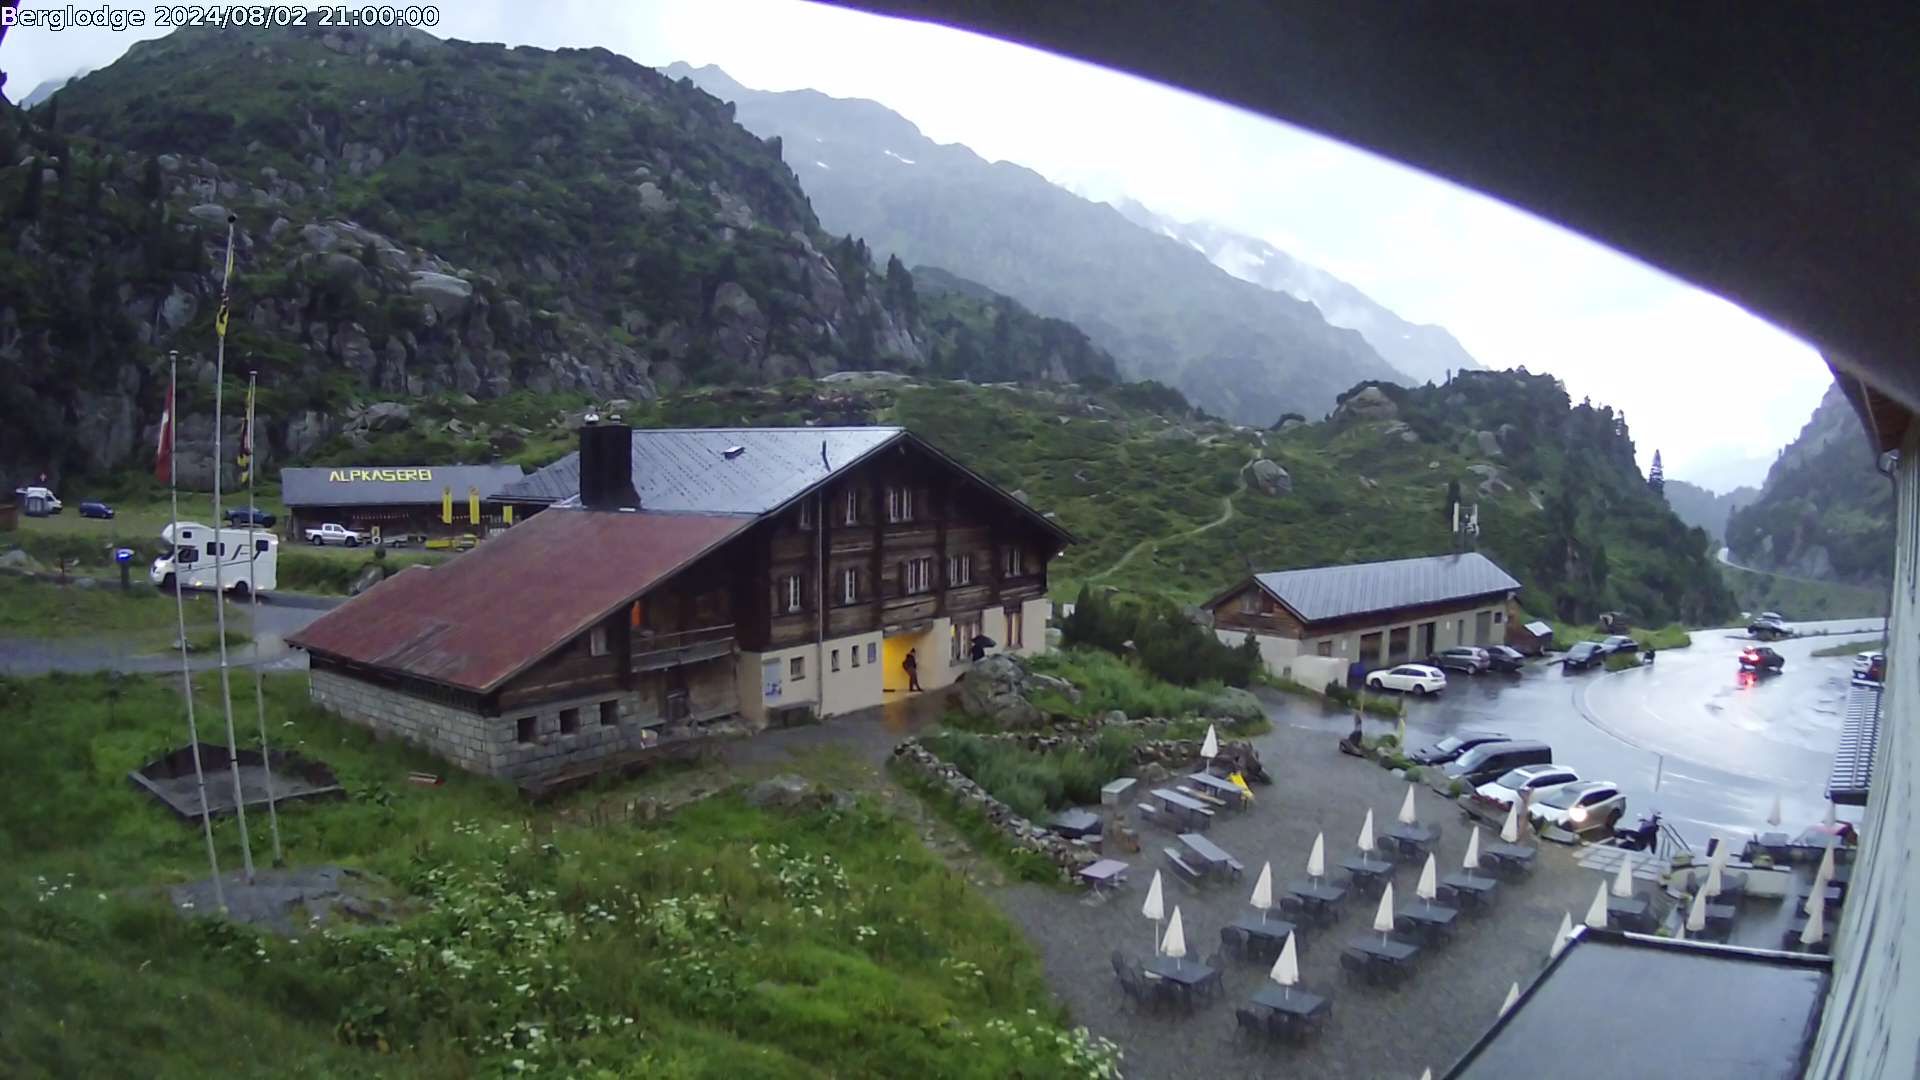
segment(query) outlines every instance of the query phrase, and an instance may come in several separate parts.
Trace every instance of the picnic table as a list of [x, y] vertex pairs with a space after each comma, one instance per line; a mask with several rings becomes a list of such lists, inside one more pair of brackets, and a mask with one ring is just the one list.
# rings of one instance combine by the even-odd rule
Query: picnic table
[[1075, 808], [1062, 811], [1051, 819], [1050, 828], [1061, 835], [1073, 838], [1093, 835], [1102, 832], [1102, 822], [1100, 816], [1089, 811]]
[[1791, 838], [1785, 833], [1776, 831], [1761, 834], [1757, 840], [1758, 847], [1774, 859], [1777, 864], [1785, 863], [1790, 855]]
[[1648, 900], [1642, 896], [1620, 897], [1609, 895], [1607, 901], [1607, 911], [1610, 919], [1628, 930], [1652, 931], [1651, 905]]
[[1259, 950], [1249, 949], [1254, 958], [1270, 960], [1278, 955], [1288, 935], [1294, 932], [1296, 926], [1290, 921], [1269, 916], [1263, 920], [1259, 914], [1243, 913], [1229, 925], [1247, 934], [1250, 946], [1255, 941], [1260, 942]]
[[[1805, 912], [1795, 915], [1789, 926], [1782, 934], [1783, 947], [1791, 952], [1807, 948], [1800, 943], [1800, 936], [1807, 926], [1809, 920]], [[1823, 918], [1822, 925], [1824, 933], [1821, 942], [1812, 947], [1816, 951], [1825, 952], [1835, 930], [1835, 922], [1830, 918]]]
[[1169, 813], [1176, 815], [1195, 827], [1204, 828], [1212, 819], [1212, 810], [1199, 801], [1164, 787], [1152, 790], [1152, 795], [1160, 800]]
[[1242, 864], [1223, 849], [1199, 833], [1182, 833], [1178, 838], [1183, 845], [1208, 866], [1209, 873], [1216, 873], [1224, 870], [1238, 875], [1243, 869]]
[[1469, 872], [1457, 872], [1442, 879], [1438, 884], [1451, 891], [1454, 902], [1463, 910], [1478, 911], [1490, 907], [1498, 883], [1490, 878], [1479, 877]]
[[1301, 902], [1302, 910], [1322, 921], [1332, 921], [1338, 918], [1340, 902], [1344, 900], [1347, 890], [1346, 886], [1333, 883], [1329, 881], [1313, 880], [1308, 882], [1294, 882], [1287, 886], [1287, 893]]
[[1111, 859], [1102, 859], [1082, 868], [1077, 876], [1096, 891], [1116, 889], [1125, 884], [1129, 867], [1127, 863]]
[[1367, 891], [1372, 891], [1393, 873], [1393, 864], [1380, 860], [1372, 859], [1362, 854], [1343, 861], [1341, 865], [1350, 872], [1356, 885], [1365, 885]]
[[1142, 967], [1147, 977], [1161, 980], [1180, 989], [1181, 994], [1187, 1005], [1191, 1008], [1193, 991], [1216, 976], [1215, 970], [1203, 963], [1189, 959], [1177, 959], [1161, 955], [1157, 955]]
[[1206, 772], [1197, 772], [1187, 777], [1188, 781], [1223, 799], [1231, 806], [1238, 808], [1244, 804], [1247, 792], [1235, 784]]
[[1489, 845], [1485, 848], [1483, 854], [1493, 862], [1497, 868], [1509, 873], [1516, 873], [1531, 869], [1537, 853], [1535, 848], [1517, 844], [1498, 843]]
[[1281, 987], [1268, 982], [1252, 996], [1251, 1002], [1285, 1018], [1289, 1027], [1296, 1029], [1325, 1016], [1330, 1010], [1330, 1004], [1327, 998], [1296, 988]]
[[1409, 971], [1420, 950], [1418, 946], [1390, 938], [1386, 940], [1370, 935], [1348, 940], [1343, 949], [1343, 961], [1355, 961], [1370, 980], [1384, 974], [1400, 977]]
[[1732, 904], [1717, 904], [1709, 902], [1705, 909], [1705, 919], [1708, 930], [1724, 934], [1730, 931], [1738, 910]]
[[1401, 909], [1397, 914], [1397, 918], [1405, 921], [1418, 928], [1429, 943], [1434, 943], [1451, 937], [1458, 913], [1455, 909], [1423, 902]]
[[1398, 824], [1381, 834], [1404, 858], [1416, 858], [1426, 854], [1439, 838], [1439, 828], [1417, 824]]
[[[1749, 876], [1744, 872], [1736, 870], [1723, 870], [1721, 877], [1721, 890], [1716, 896], [1739, 897], [1744, 896]], [[1695, 884], [1704, 887], [1708, 871], [1702, 868], [1695, 879]]]
[[[1825, 902], [1830, 909], [1839, 906], [1844, 900], [1844, 888], [1838, 885], [1830, 883], [1824, 888]], [[1811, 887], [1799, 891], [1797, 898], [1797, 905], [1802, 911], [1811, 894]]]

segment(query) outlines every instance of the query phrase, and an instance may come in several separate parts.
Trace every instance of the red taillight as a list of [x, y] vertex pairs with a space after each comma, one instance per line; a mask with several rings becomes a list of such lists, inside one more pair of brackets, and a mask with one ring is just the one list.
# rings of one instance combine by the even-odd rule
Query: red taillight
[[1758, 654], [1752, 651], [1748, 651], [1742, 654], [1742, 659], [1750, 662], [1758, 660]]

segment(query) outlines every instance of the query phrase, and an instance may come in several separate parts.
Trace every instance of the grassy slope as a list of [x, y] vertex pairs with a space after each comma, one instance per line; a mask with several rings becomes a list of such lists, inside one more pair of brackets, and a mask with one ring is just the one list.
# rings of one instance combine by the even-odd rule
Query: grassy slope
[[[123, 592], [116, 584], [86, 589], [20, 577], [0, 575], [0, 638], [92, 638], [104, 647], [118, 647], [134, 653], [166, 650], [178, 637], [178, 614], [171, 596], [146, 585], [143, 575], [137, 574], [135, 587]], [[216, 613], [210, 598], [189, 593], [185, 607], [188, 641], [196, 647], [215, 647]], [[247, 615], [243, 607], [233, 606], [227, 611], [229, 644], [246, 643]]]
[[1832, 582], [1818, 582], [1757, 572], [1721, 564], [1721, 571], [1743, 610], [1756, 613], [1765, 610], [1779, 611], [1792, 621], [1864, 617], [1881, 617], [1887, 614], [1887, 596], [1885, 590]]
[[[407, 785], [408, 769], [441, 770], [431, 759], [332, 721], [305, 704], [303, 679], [269, 677], [269, 708], [278, 740], [329, 762], [351, 794], [344, 802], [286, 806], [280, 822], [292, 863], [336, 862], [377, 872], [423, 900], [402, 926], [309, 934], [290, 942], [168, 915], [148, 890], [204, 873], [200, 836], [126, 785], [124, 772], [180, 738], [178, 697], [157, 680], [60, 678], [0, 681], [0, 710], [19, 721], [0, 730], [0, 948], [1, 1074], [28, 1076], [501, 1075], [520, 1063], [567, 1075], [775, 1077], [885, 1075], [1037, 1077], [1087, 1074], [1066, 1064], [1078, 1045], [1056, 1025], [1033, 952], [988, 904], [923, 849], [906, 828], [869, 807], [781, 816], [750, 808], [737, 795], [716, 796], [658, 824], [593, 829], [566, 824], [564, 810], [529, 810], [506, 785], [455, 774], [438, 789]], [[235, 825], [220, 821], [215, 835], [227, 864], [236, 861]]]

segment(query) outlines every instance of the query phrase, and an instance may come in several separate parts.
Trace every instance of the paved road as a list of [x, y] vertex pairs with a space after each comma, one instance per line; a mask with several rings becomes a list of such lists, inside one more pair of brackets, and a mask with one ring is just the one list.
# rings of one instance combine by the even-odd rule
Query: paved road
[[[179, 659], [176, 652], [136, 654], [108, 639], [6, 639], [0, 639], [0, 675], [33, 676], [55, 672], [117, 671], [131, 673], [178, 671]], [[300, 670], [306, 666], [305, 654], [288, 648], [284, 639], [310, 623], [321, 614], [342, 602], [342, 598], [278, 592], [270, 598], [262, 597], [254, 616], [254, 642], [249, 646], [229, 649], [230, 662], [237, 666], [265, 665], [271, 670]], [[192, 656], [191, 665], [196, 671], [218, 666], [217, 652]], [[248, 616], [245, 602], [231, 604], [228, 610], [229, 625]]]
[[[1830, 631], [1830, 636], [1801, 638], [1774, 645], [1788, 659], [1782, 676], [1741, 677], [1736, 654], [1746, 642], [1744, 631], [1696, 631], [1691, 648], [1661, 652], [1652, 668], [1565, 673], [1555, 664], [1536, 662], [1520, 675], [1455, 676], [1442, 699], [1409, 702], [1409, 741], [1417, 746], [1459, 729], [1491, 730], [1552, 743], [1556, 759], [1590, 778], [1616, 781], [1628, 795], [1628, 822], [1652, 806], [1697, 848], [1715, 831], [1744, 834], [1763, 830], [1775, 795], [1781, 796], [1785, 829], [1795, 832], [1825, 815], [1825, 783], [1836, 745], [1850, 670], [1850, 658], [1812, 658], [1811, 652], [1828, 644], [1875, 635], [1884, 625], [1876, 619], [1799, 624], [1803, 632]], [[1351, 719], [1291, 709], [1276, 719], [1344, 733]]]

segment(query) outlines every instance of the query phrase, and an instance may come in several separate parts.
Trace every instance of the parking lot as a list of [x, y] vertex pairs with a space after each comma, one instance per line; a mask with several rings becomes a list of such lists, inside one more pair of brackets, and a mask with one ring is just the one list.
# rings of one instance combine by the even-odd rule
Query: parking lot
[[[1802, 632], [1827, 632], [1774, 645], [1788, 660], [1779, 676], [1741, 676], [1736, 655], [1747, 640], [1744, 631], [1695, 631], [1692, 647], [1660, 652], [1653, 666], [1611, 673], [1599, 670], [1565, 673], [1551, 660], [1534, 661], [1520, 674], [1450, 675], [1450, 687], [1435, 700], [1407, 700], [1409, 742], [1418, 747], [1457, 730], [1489, 730], [1552, 744], [1556, 762], [1571, 766], [1585, 778], [1614, 781], [1628, 796], [1627, 824], [1653, 807], [1697, 849], [1715, 831], [1736, 835], [1760, 830], [1777, 794], [1782, 799], [1784, 828], [1795, 832], [1826, 813], [1825, 784], [1837, 740], [1850, 672], [1850, 657], [1815, 658], [1810, 654], [1826, 645], [1876, 635], [1883, 625], [1875, 619], [1801, 625]], [[1342, 734], [1350, 725], [1350, 716], [1300, 708], [1295, 698], [1271, 697], [1274, 722]], [[1386, 722], [1369, 719], [1370, 730], [1382, 730]], [[1843, 819], [1856, 812], [1842, 806]]]

